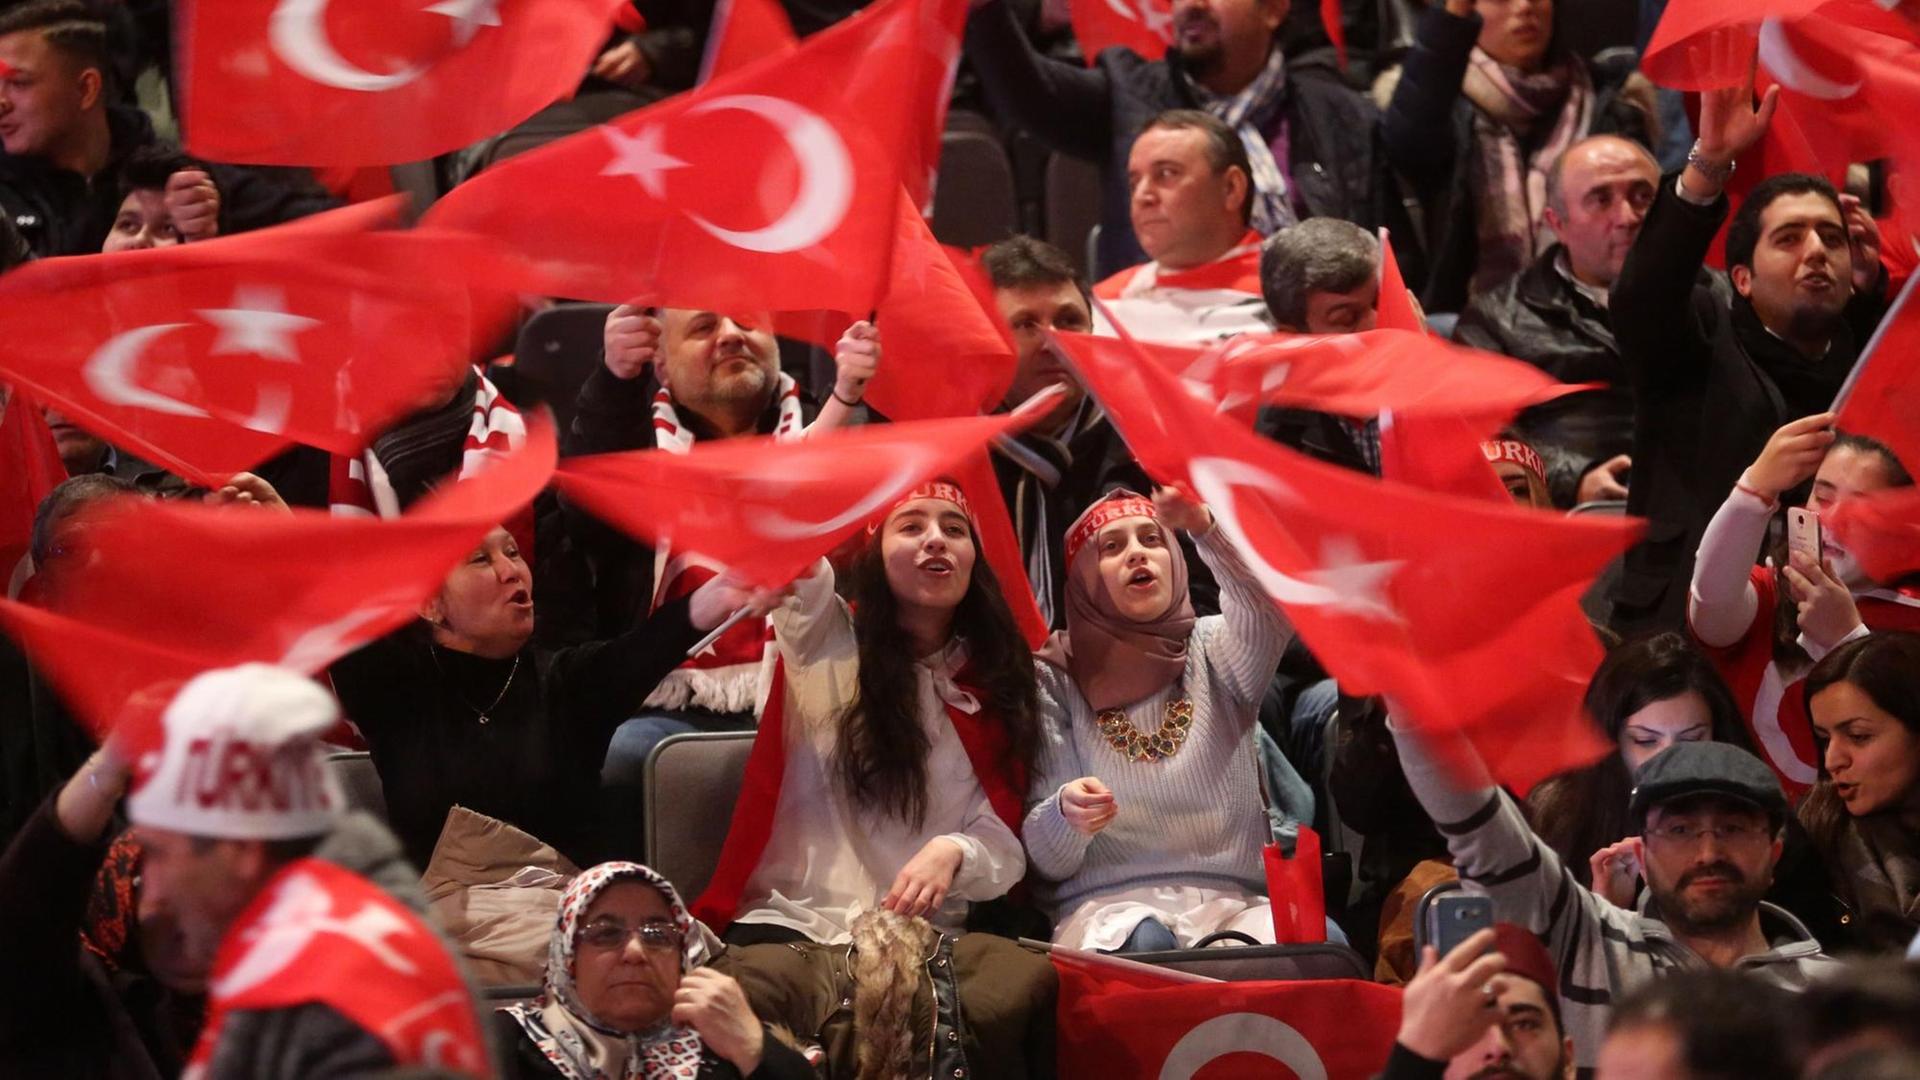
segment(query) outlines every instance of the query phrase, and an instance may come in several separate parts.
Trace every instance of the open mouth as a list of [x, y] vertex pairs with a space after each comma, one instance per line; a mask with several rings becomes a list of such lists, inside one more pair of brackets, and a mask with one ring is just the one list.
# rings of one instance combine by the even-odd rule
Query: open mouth
[[944, 557], [931, 557], [918, 564], [918, 569], [923, 572], [937, 576], [949, 576], [953, 571], [952, 563]]
[[1801, 283], [1802, 287], [1818, 291], [1824, 291], [1832, 289], [1836, 283], [1832, 277], [1823, 273], [1811, 273], [1802, 278]]
[[1852, 801], [1859, 793], [1859, 785], [1855, 783], [1835, 783], [1835, 792], [1842, 801]]
[[1134, 571], [1127, 579], [1127, 588], [1150, 589], [1157, 581], [1157, 577], [1150, 569], [1142, 568]]
[[532, 606], [530, 592], [525, 589], [518, 589], [510, 596], [508, 601], [511, 606], [528, 608]]

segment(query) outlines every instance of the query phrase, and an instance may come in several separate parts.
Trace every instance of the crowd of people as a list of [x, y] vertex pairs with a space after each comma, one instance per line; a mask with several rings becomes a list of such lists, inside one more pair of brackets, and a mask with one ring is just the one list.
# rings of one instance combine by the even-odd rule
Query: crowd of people
[[[628, 531], [553, 489], [489, 531], [402, 627], [307, 675], [263, 663], [213, 669], [126, 701], [109, 734], [51, 679], [26, 643], [0, 641], [0, 1074], [11, 1076], [1002, 1077], [1056, 1076], [1059, 983], [1041, 942], [1094, 957], [1274, 945], [1291, 904], [1269, 869], [1313, 830], [1333, 855], [1306, 939], [1348, 947], [1405, 994], [1385, 1078], [1920, 1077], [1920, 576], [1868, 572], [1836, 534], [1786, 524], [1914, 484], [1898, 432], [1840, 428], [1835, 403], [1912, 263], [1876, 163], [1855, 163], [1846, 189], [1806, 172], [1766, 176], [1729, 199], [1735, 168], [1755, 168], [1779, 98], [1748, 79], [1672, 109], [1623, 48], [1582, 56], [1552, 0], [1399, 0], [1349, 20], [1338, 60], [1316, 12], [1284, 0], [1172, 0], [1163, 55], [1114, 46], [1083, 59], [1056, 5], [973, 0], [955, 98], [1002, 131], [1099, 166], [1099, 230], [1083, 253], [1012, 234], [976, 253], [986, 315], [1003, 323], [1012, 360], [1002, 410], [1033, 414], [989, 451], [1000, 499], [939, 475], [886, 502], [852, 541], [781, 588]], [[1192, 490], [1146, 471], [1055, 335], [1121, 333], [1148, 345], [1207, 346], [1247, 334], [1353, 335], [1409, 309], [1425, 331], [1584, 386], [1524, 410], [1480, 446], [1490, 472], [1530, 513], [1631, 514], [1646, 531], [1586, 599], [1605, 652], [1584, 699], [1605, 754], [1522, 793], [1506, 789], [1467, 738], [1331, 678], [1236, 537]], [[0, 268], [212, 242], [359, 200], [367, 178], [191, 159], [170, 141], [171, 6], [131, 0], [0, 1]], [[55, 612], [100, 558], [87, 541], [97, 516], [139, 500], [198, 500], [228, 513], [399, 514], [522, 444], [550, 386], [483, 363], [347, 457], [300, 445], [208, 489], [143, 461], [88, 418], [0, 383], [0, 411], [35, 410], [68, 477], [40, 502], [6, 597]], [[831, 351], [776, 336], [775, 316], [711, 307], [612, 306], [566, 400], [560, 455], [692, 452], [754, 439], [769, 454], [885, 418], [864, 397], [890, 361], [886, 318], [858, 312]], [[444, 176], [483, 174], [508, 143], [558, 137], [693, 88], [717, 4], [632, 0], [572, 100], [445, 162]], [[653, 751], [678, 734], [752, 733], [739, 804], [703, 890], [645, 866], [643, 808], [695, 792], [645, 791]], [[1380, 478], [1383, 419], [1261, 403], [1253, 430], [1294, 452]], [[1452, 891], [1490, 898], [1495, 924], [1439, 949], [1427, 914]], [[381, 802], [351, 810], [333, 755], [367, 751]], [[786, 13], [809, 34], [857, 7], [792, 2]], [[481, 991], [506, 953], [540, 988]], [[1004, 518], [1024, 581], [986, 556]], [[444, 918], [448, 882], [496, 922]], [[1034, 649], [1018, 615], [1029, 600], [1050, 634]]]

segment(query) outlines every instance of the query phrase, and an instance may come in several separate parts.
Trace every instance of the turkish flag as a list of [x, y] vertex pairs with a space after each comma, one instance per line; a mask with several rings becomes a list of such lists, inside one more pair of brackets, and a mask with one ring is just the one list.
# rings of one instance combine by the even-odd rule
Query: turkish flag
[[1078, 334], [1057, 334], [1061, 346], [1078, 362], [1129, 363], [1136, 354], [1152, 359], [1160, 370], [1174, 374], [1194, 393], [1211, 401], [1218, 412], [1249, 418], [1260, 403], [1307, 408], [1363, 420], [1389, 410], [1402, 414], [1490, 417], [1496, 427], [1521, 409], [1588, 387], [1563, 384], [1525, 362], [1453, 344], [1419, 331], [1380, 328], [1366, 333], [1334, 335], [1246, 334], [1204, 349]]
[[1823, 516], [1823, 524], [1855, 559], [1867, 576], [1876, 581], [1897, 582], [1920, 569], [1920, 488], [1903, 487], [1842, 499], [1834, 509]]
[[1699, 91], [1740, 85], [1749, 74], [1762, 22], [1804, 18], [1830, 0], [1748, 0], [1739, 4], [1721, 0], [1669, 0], [1641, 58], [1640, 69], [1657, 84], [1674, 89]]
[[84, 516], [75, 572], [56, 569], [45, 593], [50, 611], [0, 601], [0, 620], [96, 735], [105, 735], [132, 694], [213, 668], [260, 660], [312, 674], [346, 653], [415, 619], [418, 606], [441, 587], [448, 572], [492, 530], [534, 499], [550, 479], [557, 453], [552, 421], [538, 418], [519, 451], [501, 454], [475, 475], [422, 500], [407, 515], [394, 519], [333, 516], [321, 511], [218, 508], [181, 501], [115, 500]]
[[512, 127], [554, 101], [569, 97], [600, 48], [622, 0], [193, 0], [180, 10], [175, 26], [181, 52], [183, 126], [187, 151], [211, 160], [274, 165], [386, 165], [432, 158]]
[[1109, 48], [1126, 48], [1148, 59], [1159, 59], [1165, 55], [1173, 39], [1171, 0], [1070, 0], [1070, 21], [1088, 66], [1092, 66], [1101, 52]]
[[1051, 953], [1059, 977], [1057, 1066], [1062, 1077], [1158, 1077], [1176, 1080], [1367, 1080], [1386, 1065], [1400, 1020], [1401, 990], [1359, 980], [1175, 982], [1056, 948]]
[[43, 418], [40, 406], [26, 393], [16, 390], [4, 399], [5, 386], [0, 386], [0, 475], [0, 583], [7, 581], [21, 557], [28, 553], [34, 516], [40, 503], [67, 475], [53, 438]]
[[707, 47], [698, 81], [703, 84], [714, 78], [731, 73], [757, 60], [776, 55], [783, 55], [797, 45], [798, 39], [784, 10], [776, 0], [718, 0], [714, 9]]
[[915, 94], [924, 61], [920, 0], [885, 0], [810, 38], [784, 57], [757, 62], [694, 90], [510, 160], [455, 188], [427, 213], [429, 224], [493, 235], [559, 279], [558, 292], [611, 302], [769, 311], [823, 310], [864, 313], [874, 308], [884, 290], [895, 226], [894, 201], [911, 147], [917, 144]]
[[561, 491], [595, 516], [649, 544], [702, 556], [767, 586], [783, 585], [893, 506], [897, 500], [925, 480], [949, 472], [998, 436], [1030, 421], [1024, 414], [877, 425], [837, 431], [797, 442], [777, 442], [771, 437], [700, 442], [684, 455], [653, 450], [568, 458], [554, 476]]
[[1885, 443], [1910, 470], [1920, 467], [1920, 304], [1913, 297], [1920, 274], [1908, 280], [1849, 374], [1849, 378], [1835, 399], [1836, 425], [1842, 431], [1871, 437]]
[[337, 233], [304, 223], [174, 248], [45, 260], [22, 266], [0, 280], [0, 378], [26, 385], [43, 401], [110, 442], [209, 488], [299, 442], [342, 454], [357, 453], [373, 433], [427, 402], [440, 401], [471, 359], [475, 345], [512, 314], [511, 297], [461, 285], [468, 273], [486, 279], [507, 262], [486, 240], [428, 231]]
[[935, 240], [925, 221], [903, 192], [898, 201], [892, 263], [886, 294], [877, 311], [877, 324], [883, 335], [885, 361], [866, 390], [866, 401], [893, 421], [972, 416], [997, 408], [1012, 381], [1015, 358], [997, 311], [989, 315], [956, 266], [952, 254]]
[[1162, 482], [1181, 481], [1211, 508], [1217, 524], [1237, 544], [1265, 591], [1282, 607], [1319, 660], [1349, 694], [1386, 694], [1412, 724], [1461, 731], [1479, 751], [1495, 777], [1523, 793], [1546, 776], [1591, 762], [1608, 748], [1582, 714], [1582, 696], [1602, 651], [1577, 602], [1599, 571], [1635, 539], [1640, 526], [1623, 520], [1578, 519], [1432, 494], [1310, 460], [1216, 415], [1214, 405], [1145, 357], [1128, 358], [1105, 350], [1086, 350], [1074, 356], [1082, 377], [1149, 473]]
[[1378, 232], [1380, 248], [1380, 287], [1378, 302], [1376, 327], [1380, 329], [1396, 329], [1424, 334], [1428, 333], [1427, 325], [1404, 281], [1391, 243], [1389, 230], [1383, 227]]
[[1920, 164], [1920, 139], [1907, 124], [1888, 120], [1920, 112], [1920, 48], [1904, 20], [1871, 4], [1839, 3], [1823, 8], [1817, 17], [1763, 24], [1759, 32], [1759, 63], [1780, 89], [1781, 106], [1795, 114], [1828, 171], [1845, 167], [1846, 163], [1894, 156], [1909, 165]]

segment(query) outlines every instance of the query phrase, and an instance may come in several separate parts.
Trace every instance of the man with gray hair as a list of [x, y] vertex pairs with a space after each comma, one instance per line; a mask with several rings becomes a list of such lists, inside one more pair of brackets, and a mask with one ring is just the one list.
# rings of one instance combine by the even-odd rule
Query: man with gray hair
[[1660, 171], [1652, 156], [1638, 143], [1615, 136], [1595, 136], [1573, 144], [1549, 168], [1545, 219], [1558, 241], [1516, 276], [1478, 296], [1461, 315], [1454, 334], [1456, 342], [1522, 359], [1567, 383], [1607, 383], [1607, 388], [1565, 397], [1523, 413], [1517, 426], [1547, 463], [1549, 490], [1556, 506], [1625, 498], [1633, 431], [1633, 400], [1608, 315], [1608, 296], [1655, 195]]
[[1265, 242], [1260, 259], [1261, 289], [1271, 316], [1279, 329], [1300, 333], [1335, 334], [1364, 332], [1375, 327], [1379, 297], [1380, 248], [1377, 236], [1351, 222], [1333, 218], [1313, 218], [1277, 232]]

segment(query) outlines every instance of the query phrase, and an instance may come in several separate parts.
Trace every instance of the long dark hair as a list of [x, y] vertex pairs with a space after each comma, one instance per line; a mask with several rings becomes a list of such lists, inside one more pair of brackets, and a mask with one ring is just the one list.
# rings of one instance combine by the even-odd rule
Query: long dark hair
[[1631, 834], [1627, 812], [1632, 779], [1617, 748], [1627, 718], [1649, 705], [1697, 691], [1708, 706], [1713, 740], [1751, 748], [1737, 704], [1723, 680], [1693, 642], [1680, 633], [1670, 631], [1629, 641], [1611, 650], [1596, 671], [1585, 696], [1585, 707], [1616, 749], [1590, 767], [1547, 780], [1528, 797], [1534, 830], [1583, 885], [1590, 883], [1589, 857], [1596, 851]]
[[[1920, 634], [1904, 631], [1882, 631], [1843, 644], [1818, 662], [1803, 682], [1804, 703], [1811, 724], [1813, 697], [1835, 684], [1846, 683], [1858, 688], [1878, 707], [1893, 716], [1912, 733], [1920, 734]], [[1819, 779], [1801, 807], [1800, 819], [1820, 851], [1828, 853], [1850, 816], [1837, 794], [1826, 767], [1826, 742], [1814, 730]]]
[[[917, 828], [924, 824], [927, 802], [926, 759], [930, 744], [918, 716], [915, 662], [898, 624], [898, 602], [887, 579], [878, 534], [855, 557], [850, 577], [859, 668], [857, 696], [849, 703], [841, 723], [834, 764], [845, 795], [856, 805], [873, 806]], [[1011, 764], [1023, 772], [1031, 768], [1037, 744], [1037, 698], [1033, 658], [974, 533], [976, 556], [968, 588], [955, 612], [951, 634], [967, 643], [967, 684], [1005, 728]]]
[[[1797, 604], [1787, 586], [1783, 571], [1788, 564], [1789, 553], [1783, 529], [1770, 550], [1775, 567], [1776, 587], [1776, 603], [1772, 618], [1772, 654], [1776, 662], [1795, 668], [1811, 659], [1798, 643]], [[1913, 486], [1913, 478], [1893, 450], [1881, 441], [1860, 434], [1838, 431], [1827, 452], [1828, 456], [1841, 449], [1850, 449], [1862, 454], [1871, 454], [1879, 457], [1891, 488]]]

